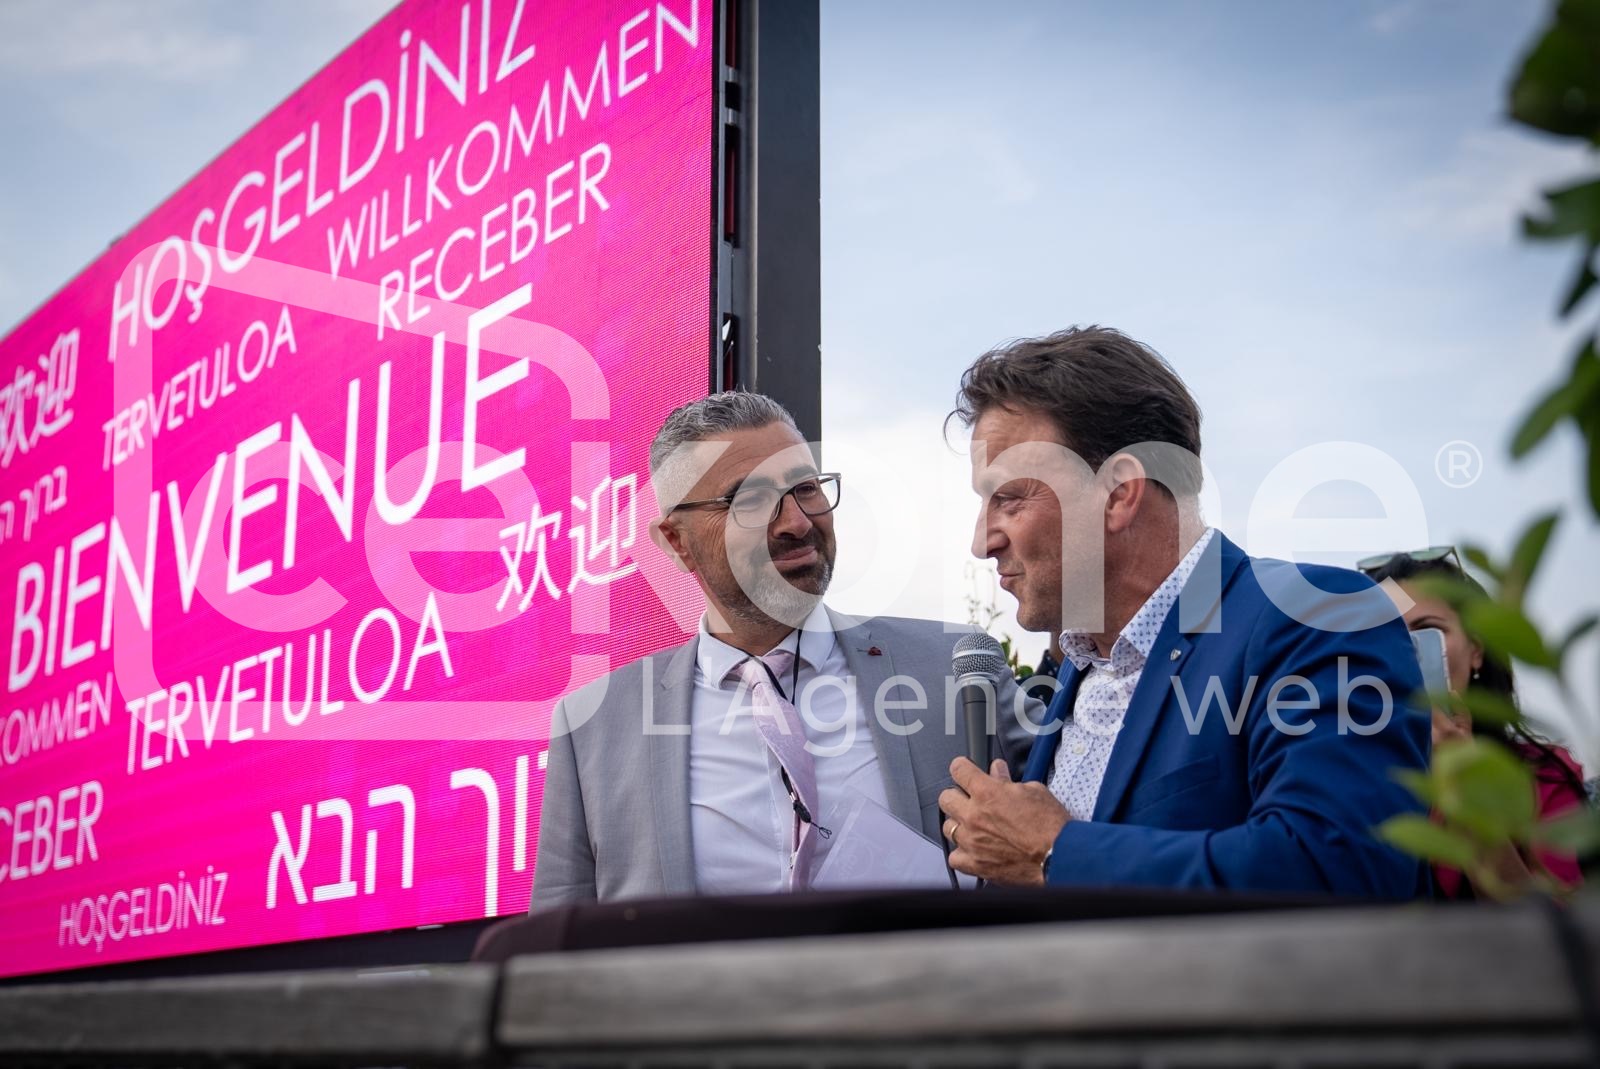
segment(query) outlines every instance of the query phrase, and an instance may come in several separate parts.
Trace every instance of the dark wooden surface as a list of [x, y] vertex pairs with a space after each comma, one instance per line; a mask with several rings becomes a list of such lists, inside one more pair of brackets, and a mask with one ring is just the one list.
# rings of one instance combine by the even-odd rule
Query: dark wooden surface
[[47, 985], [0, 991], [0, 1064], [48, 1055], [60, 1061], [127, 1062], [249, 1061], [257, 1064], [296, 1060], [354, 1064], [437, 1063], [474, 1064], [488, 1057], [498, 969], [484, 964], [444, 967]]
[[[1575, 1066], [1592, 1064], [1569, 952], [1544, 907], [1396, 907], [1219, 914], [564, 952], [520, 957], [501, 964], [40, 985], [0, 990], [0, 1067], [20, 1064], [598, 1066], [917, 1065], [1291, 1066], [1381, 1064], [1436, 1069], [1457, 1064]], [[1566, 913], [1567, 948], [1581, 947], [1592, 984], [1600, 948], [1600, 902], [1584, 901]]]
[[[645, 1047], [829, 1037], [847, 1041], [1286, 1029], [1382, 1030], [1570, 1026], [1578, 1017], [1573, 987], [1547, 917], [1538, 909], [1416, 907], [1140, 920], [638, 950], [515, 958], [507, 965], [498, 1039], [512, 1049]], [[1587, 905], [1580, 915], [1592, 947], [1600, 914]]]

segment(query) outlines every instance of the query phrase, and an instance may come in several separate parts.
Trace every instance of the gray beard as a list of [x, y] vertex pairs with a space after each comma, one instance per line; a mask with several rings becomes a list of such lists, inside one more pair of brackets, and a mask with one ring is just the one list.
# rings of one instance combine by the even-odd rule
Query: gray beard
[[819, 592], [813, 593], [795, 587], [770, 564], [760, 568], [749, 585], [741, 584], [736, 588], [735, 596], [724, 599], [728, 612], [746, 622], [762, 624], [776, 622], [797, 629], [821, 601], [831, 581], [832, 563], [818, 557], [821, 570]]

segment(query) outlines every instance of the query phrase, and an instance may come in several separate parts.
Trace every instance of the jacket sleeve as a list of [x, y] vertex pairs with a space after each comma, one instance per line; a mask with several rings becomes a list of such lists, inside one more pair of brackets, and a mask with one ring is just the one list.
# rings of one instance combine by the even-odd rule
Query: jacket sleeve
[[[1056, 839], [1046, 875], [1051, 884], [1229, 889], [1401, 899], [1427, 893], [1426, 867], [1376, 839], [1373, 828], [1398, 812], [1422, 812], [1422, 806], [1393, 777], [1394, 770], [1425, 768], [1430, 745], [1429, 720], [1409, 705], [1422, 683], [1407, 632], [1397, 619], [1360, 631], [1328, 631], [1297, 623], [1269, 605], [1251, 622], [1245, 664], [1256, 684], [1232, 700], [1246, 700], [1245, 731], [1250, 807], [1242, 823], [1201, 831], [1071, 820]], [[1169, 697], [1161, 716], [1178, 716]]]
[[531, 912], [597, 899], [595, 865], [580, 786], [573, 737], [570, 729], [565, 698], [553, 711], [537, 845]]

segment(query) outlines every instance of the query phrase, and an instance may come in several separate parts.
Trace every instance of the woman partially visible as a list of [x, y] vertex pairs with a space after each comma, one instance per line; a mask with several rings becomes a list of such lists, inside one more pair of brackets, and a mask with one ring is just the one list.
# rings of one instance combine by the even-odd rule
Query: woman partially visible
[[[1461, 568], [1453, 547], [1436, 547], [1363, 559], [1357, 567], [1379, 584], [1392, 579], [1413, 604], [1403, 615], [1409, 630], [1435, 628], [1444, 634], [1449, 688], [1452, 693], [1463, 693], [1469, 686], [1493, 693], [1516, 705], [1514, 674], [1510, 664], [1489, 653], [1465, 632], [1458, 613], [1448, 602], [1427, 592], [1426, 579], [1439, 576], [1466, 583], [1487, 597], [1481, 586]], [[1541, 822], [1588, 803], [1581, 768], [1567, 751], [1530, 733], [1522, 724], [1499, 726], [1475, 725], [1464, 710], [1453, 716], [1437, 708], [1433, 712], [1433, 747], [1474, 734], [1502, 742], [1533, 770], [1538, 798], [1538, 814]], [[1543, 850], [1526, 851], [1508, 841], [1494, 859], [1495, 876], [1505, 887], [1524, 887], [1541, 872], [1568, 889], [1577, 888], [1583, 878], [1575, 856]], [[1477, 896], [1470, 880], [1457, 870], [1435, 864], [1434, 873], [1440, 896], [1447, 899], [1470, 899]]]

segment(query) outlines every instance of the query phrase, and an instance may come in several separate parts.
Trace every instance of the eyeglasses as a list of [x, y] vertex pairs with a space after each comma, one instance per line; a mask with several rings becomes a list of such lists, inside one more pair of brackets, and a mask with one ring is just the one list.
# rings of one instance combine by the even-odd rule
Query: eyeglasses
[[1434, 546], [1423, 549], [1401, 552], [1393, 552], [1371, 556], [1357, 560], [1355, 568], [1365, 574], [1370, 574], [1381, 571], [1401, 558], [1408, 558], [1412, 561], [1422, 564], [1430, 563], [1451, 559], [1457, 572], [1462, 570], [1461, 561], [1454, 546]]
[[835, 510], [840, 500], [840, 473], [826, 473], [813, 476], [785, 488], [759, 485], [739, 488], [719, 498], [682, 502], [669, 509], [669, 513], [689, 508], [721, 507], [727, 509], [736, 524], [744, 528], [757, 529], [766, 527], [776, 520], [782, 508], [784, 498], [792, 495], [798, 507], [809, 517], [821, 516]]

